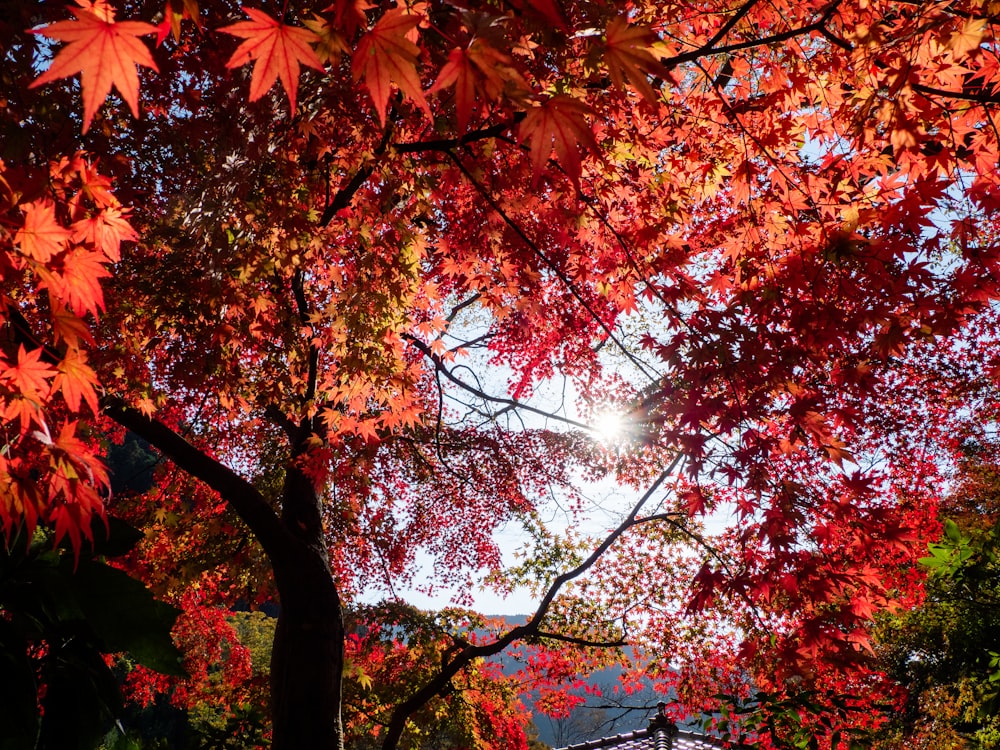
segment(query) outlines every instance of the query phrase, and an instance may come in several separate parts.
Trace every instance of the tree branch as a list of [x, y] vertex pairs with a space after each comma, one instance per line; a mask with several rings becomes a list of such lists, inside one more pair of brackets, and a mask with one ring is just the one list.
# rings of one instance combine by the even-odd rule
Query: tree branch
[[366, 164], [358, 169], [349, 181], [335, 195], [325, 208], [319, 222], [319, 227], [326, 227], [338, 212], [348, 206], [357, 192], [372, 173], [374, 168], [372, 164]]
[[395, 105], [393, 105], [387, 118], [387, 123], [381, 140], [372, 153], [374, 157], [370, 162], [359, 168], [346, 185], [340, 188], [333, 198], [326, 206], [318, 223], [319, 227], [326, 227], [339, 211], [349, 206], [354, 196], [372, 174], [374, 170], [374, 164], [386, 151], [389, 145], [396, 115]]
[[516, 112], [510, 120], [485, 128], [469, 132], [457, 138], [441, 139], [422, 141], [393, 143], [391, 148], [398, 153], [447, 152], [474, 142], [499, 137], [525, 119], [527, 112]]
[[441, 358], [435, 354], [426, 343], [410, 334], [405, 333], [401, 335], [429, 359], [431, 360], [438, 372], [445, 376], [448, 380], [470, 394], [484, 401], [503, 405], [508, 408], [520, 409], [532, 413], [593, 433], [595, 428], [587, 424], [534, 407], [517, 400], [504, 397], [493, 396], [464, 381], [447, 368]]
[[319, 349], [313, 342], [315, 331], [314, 326], [309, 322], [310, 312], [308, 301], [306, 296], [302, 269], [297, 269], [292, 279], [292, 287], [299, 317], [302, 325], [308, 325], [313, 333], [310, 336], [309, 351], [307, 367], [308, 368], [304, 398], [306, 405], [315, 398], [318, 379], [319, 358], [320, 354]]
[[445, 152], [463, 175], [493, 210], [521, 240], [552, 272], [604, 333], [607, 338], [613, 342], [627, 359], [645, 376], [651, 380], [656, 380], [647, 370], [644, 364], [626, 347], [620, 342], [612, 329], [592, 307], [562, 270], [555, 264], [527, 234], [523, 228], [513, 220], [496, 200], [465, 166], [454, 152], [449, 151]]
[[454, 321], [460, 311], [476, 303], [482, 296], [478, 291], [466, 299], [453, 307], [446, 318], [446, 322], [450, 323]]
[[748, 0], [737, 11], [716, 33], [703, 47], [703, 49], [711, 49], [727, 35], [736, 25], [741, 19], [745, 17], [760, 0]]
[[271, 558], [285, 548], [291, 540], [275, 512], [256, 488], [229, 468], [190, 443], [162, 422], [127, 405], [119, 397], [107, 396], [101, 400], [102, 414], [138, 435], [161, 452], [180, 468], [218, 492], [246, 524]]
[[267, 419], [282, 429], [286, 436], [292, 444], [296, 443], [299, 438], [299, 433], [298, 426], [288, 418], [286, 414], [275, 405], [270, 405], [265, 408], [264, 414]]
[[542, 640], [553, 640], [586, 647], [605, 648], [620, 648], [628, 645], [627, 640], [607, 641], [594, 641], [589, 639], [539, 630], [534, 634], [533, 639]]
[[964, 91], [956, 91], [936, 88], [917, 83], [909, 84], [913, 90], [930, 97], [935, 96], [965, 101], [969, 101], [981, 104], [1000, 104], [1000, 95], [995, 94], [991, 95], [984, 93], [972, 93]]
[[58, 365], [63, 359], [64, 355], [54, 347], [46, 343], [35, 333], [30, 324], [13, 302], [7, 302], [6, 307], [6, 319], [3, 323], [4, 327], [8, 328], [10, 340], [17, 345], [24, 346], [26, 351], [40, 350], [40, 359], [51, 365]]
[[564, 585], [587, 572], [628, 529], [635, 525], [640, 511], [681, 461], [682, 455], [678, 453], [668, 466], [634, 506], [628, 515], [582, 563], [555, 578], [542, 598], [535, 612], [525, 625], [516, 626], [494, 643], [465, 647], [449, 662], [443, 666], [440, 672], [406, 700], [397, 705], [390, 719], [382, 746], [383, 750], [395, 750], [409, 717], [446, 688], [454, 676], [476, 659], [487, 657], [501, 652], [514, 642], [539, 636], [541, 625], [552, 603]]
[[[681, 64], [694, 61], [711, 55], [724, 54], [786, 41], [800, 35], [816, 32], [829, 39], [832, 33], [825, 29], [827, 23], [840, 5], [840, 0], [832, 3], [818, 20], [808, 25], [791, 29], [766, 37], [748, 40], [718, 47], [713, 46], [734, 26], [736, 21], [755, 4], [757, 0], [749, 0], [737, 13], [713, 38], [710, 42], [694, 50], [667, 58], [662, 61], [663, 66], [669, 70]], [[837, 46], [843, 47], [846, 42], [838, 39]]]

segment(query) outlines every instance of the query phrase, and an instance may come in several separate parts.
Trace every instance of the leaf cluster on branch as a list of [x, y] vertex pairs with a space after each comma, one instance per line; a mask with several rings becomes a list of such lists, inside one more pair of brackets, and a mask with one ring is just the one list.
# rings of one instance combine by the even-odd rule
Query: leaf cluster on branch
[[[0, 15], [0, 279], [0, 524], [8, 538], [44, 526], [79, 550], [108, 509], [129, 512], [151, 532], [129, 564], [173, 602], [211, 589], [214, 607], [280, 602], [270, 674], [274, 747], [342, 748], [346, 728], [341, 713], [352, 633], [344, 607], [366, 591], [393, 598], [400, 585], [451, 586], [466, 604], [476, 583], [536, 593], [533, 617], [480, 643], [460, 635], [429, 648], [437, 662], [364, 725], [387, 750], [397, 747], [414, 718], [457, 687], [490, 680], [479, 662], [523, 642], [540, 649], [524, 676], [554, 707], [567, 704], [560, 687], [627, 644], [639, 655], [629, 672], [677, 694], [676, 714], [715, 710], [718, 693], [775, 706], [834, 706], [810, 727], [827, 746], [895, 687], [873, 661], [872, 626], [880, 612], [919, 603], [923, 585], [913, 566], [939, 534], [938, 504], [949, 485], [955, 434], [972, 408], [994, 424], [999, 282], [996, 4], [985, 0], [636, 1], [568, 0], [235, 3], [228, 0], [77, 0], [76, 5], [7, 0]], [[163, 457], [151, 494], [113, 496], [102, 454], [129, 429]], [[622, 489], [597, 522], [583, 479], [613, 479]], [[621, 414], [623, 443], [597, 440], [591, 425], [607, 409]], [[523, 558], [510, 565], [494, 536], [502, 528], [523, 530]], [[764, 717], [759, 742], [782, 742], [782, 727]], [[838, 714], [845, 693], [860, 701]]]

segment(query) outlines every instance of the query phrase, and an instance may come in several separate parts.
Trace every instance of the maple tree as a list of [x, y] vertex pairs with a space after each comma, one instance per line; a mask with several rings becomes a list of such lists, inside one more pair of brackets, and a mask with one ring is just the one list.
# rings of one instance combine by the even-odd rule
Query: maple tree
[[995, 745], [1000, 734], [996, 709], [1000, 676], [997, 658], [998, 581], [996, 564], [997, 528], [997, 447], [990, 423], [970, 425], [955, 433], [956, 479], [940, 510], [946, 516], [940, 540], [930, 545], [929, 555], [920, 562], [930, 570], [925, 597], [919, 606], [897, 613], [885, 613], [879, 616], [874, 639], [879, 660], [886, 672], [906, 687], [906, 702], [891, 724], [879, 733], [879, 747], [930, 747], [972, 743], [985, 748]]
[[[155, 524], [192, 515], [202, 535], [243, 528], [256, 542], [237, 551], [267, 559], [281, 606], [270, 671], [275, 748], [343, 746], [344, 598], [412, 577], [419, 550], [431, 553], [436, 579], [459, 586], [488, 571], [495, 586], [536, 585], [540, 604], [530, 621], [478, 643], [453, 634], [439, 666], [394, 705], [378, 732], [384, 748], [396, 748], [409, 720], [479, 662], [525, 639], [540, 642], [527, 667], [555, 713], [569, 700], [555, 688], [627, 642], [646, 649], [645, 676], [679, 692], [678, 711], [708, 709], [721, 685], [742, 701], [758, 688], [780, 707], [798, 690], [877, 696], [883, 678], [866, 659], [874, 613], [917, 600], [921, 583], [912, 566], [934, 535], [948, 427], [963, 407], [966, 376], [989, 380], [998, 372], [993, 330], [997, 280], [997, 5], [987, 1], [856, 0], [722, 3], [519, 0], [491, 3], [290, 3], [240, 7], [224, 0], [78, 1], [77, 6], [6, 0], [0, 19], [4, 143], [0, 152], [0, 415], [0, 522], [8, 535], [43, 524], [78, 549], [110, 504], [99, 438], [124, 427], [146, 439], [173, 467], [149, 500]], [[579, 473], [613, 476], [640, 496], [606, 535], [557, 534], [537, 513], [550, 493], [579, 502]], [[530, 399], [542, 383], [566, 377], [585, 415], [614, 406], [625, 414], [630, 442], [614, 451], [587, 437], [577, 416]], [[505, 570], [491, 531], [510, 521], [523, 524], [531, 542], [526, 561]], [[234, 564], [217, 568], [231, 599], [258, 585]], [[845, 716], [835, 710], [814, 728], [833, 743]], [[785, 742], [780, 726], [762, 722], [760, 742]], [[728, 516], [730, 529], [711, 536], [701, 522]], [[192, 568], [163, 585], [198, 582]]]

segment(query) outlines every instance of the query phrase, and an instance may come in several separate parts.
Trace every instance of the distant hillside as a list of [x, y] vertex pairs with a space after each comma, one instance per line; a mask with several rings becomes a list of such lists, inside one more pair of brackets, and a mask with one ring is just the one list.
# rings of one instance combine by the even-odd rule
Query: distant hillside
[[[645, 727], [655, 710], [658, 701], [665, 697], [649, 688], [631, 695], [615, 695], [613, 689], [620, 679], [621, 669], [616, 667], [596, 673], [587, 680], [588, 687], [600, 687], [603, 696], [590, 695], [582, 688], [575, 692], [586, 697], [585, 702], [577, 708], [565, 719], [552, 719], [540, 713], [533, 713], [532, 717], [541, 741], [553, 747], [563, 747]], [[488, 617], [500, 619], [510, 626], [522, 625], [528, 621], [528, 615], [488, 615]], [[501, 655], [495, 658], [508, 674], [520, 668], [508, 655]]]

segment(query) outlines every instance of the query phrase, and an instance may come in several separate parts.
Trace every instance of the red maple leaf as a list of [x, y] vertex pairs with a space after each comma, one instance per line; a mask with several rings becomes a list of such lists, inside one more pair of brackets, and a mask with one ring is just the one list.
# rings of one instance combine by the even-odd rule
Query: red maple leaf
[[360, 39], [352, 60], [352, 72], [355, 80], [363, 79], [373, 99], [378, 116], [383, 125], [392, 83], [394, 83], [430, 117], [430, 108], [424, 96], [416, 65], [420, 50], [407, 36], [422, 21], [422, 16], [408, 14], [405, 7], [397, 7], [384, 15], [369, 32]]
[[592, 131], [585, 118], [592, 111], [584, 103], [568, 95], [560, 94], [551, 98], [540, 106], [531, 109], [519, 127], [520, 141], [529, 143], [534, 175], [534, 185], [538, 183], [550, 155], [554, 148], [558, 160], [574, 184], [578, 185], [581, 172], [582, 149], [590, 150], [599, 156], [600, 150]]
[[197, 0], [167, 0], [164, 10], [163, 20], [157, 26], [157, 33], [156, 46], [159, 47], [168, 36], [172, 35], [175, 41], [180, 41], [181, 22], [186, 18], [191, 19], [200, 31], [201, 25]]
[[322, 62], [310, 45], [320, 40], [318, 36], [308, 29], [283, 24], [262, 11], [243, 6], [244, 12], [251, 17], [251, 21], [242, 21], [218, 30], [247, 40], [240, 44], [227, 63], [229, 69], [241, 67], [251, 61], [256, 61], [252, 72], [249, 101], [260, 99], [279, 79], [288, 96], [291, 110], [295, 112], [299, 73], [302, 64], [323, 72]]
[[648, 101], [655, 104], [658, 100], [658, 95], [649, 82], [647, 74], [666, 75], [666, 71], [650, 51], [651, 45], [657, 41], [656, 35], [647, 27], [630, 25], [620, 17], [616, 16], [607, 26], [604, 59], [613, 83], [623, 89], [626, 80]]
[[513, 0], [511, 4], [517, 9], [544, 21], [560, 31], [568, 31], [568, 25], [557, 0]]
[[512, 65], [512, 58], [498, 51], [482, 40], [477, 39], [472, 42], [467, 50], [457, 47], [452, 50], [436, 81], [430, 89], [429, 93], [455, 85], [455, 104], [459, 130], [465, 130], [471, 115], [477, 95], [485, 99], [494, 99], [506, 89], [517, 91], [528, 91], [528, 85]]
[[131, 21], [115, 22], [109, 8], [100, 13], [81, 8], [70, 8], [71, 12], [77, 17], [77, 21], [60, 21], [32, 32], [67, 43], [55, 58], [49, 68], [31, 83], [30, 89], [55, 80], [80, 73], [84, 108], [83, 132], [86, 133], [98, 108], [104, 102], [113, 84], [135, 117], [139, 117], [138, 102], [139, 84], [136, 65], [148, 67], [159, 72], [149, 50], [137, 37], [155, 33], [156, 27], [148, 23]]
[[451, 86], [455, 84], [455, 104], [459, 130], [465, 130], [472, 111], [476, 92], [476, 78], [474, 66], [469, 56], [464, 49], [456, 47], [449, 54], [448, 61], [442, 69], [438, 78], [429, 91], [429, 93]]
[[24, 225], [15, 235], [15, 241], [19, 246], [22, 253], [41, 263], [46, 263], [54, 256], [63, 251], [72, 233], [58, 222], [55, 215], [55, 205], [50, 199], [42, 199], [24, 205], [25, 217]]

